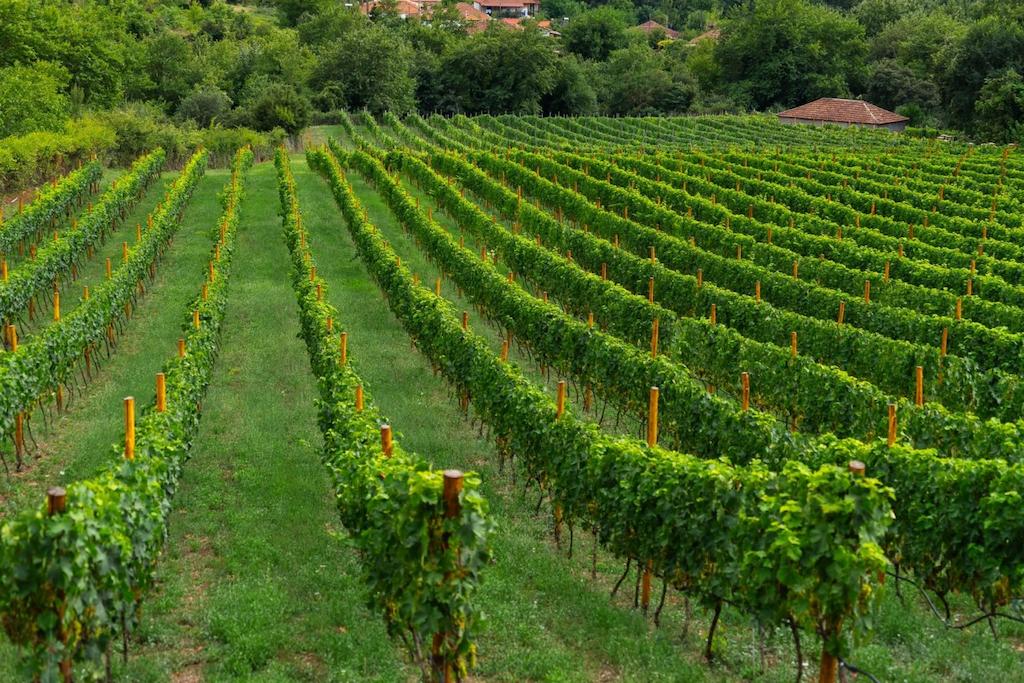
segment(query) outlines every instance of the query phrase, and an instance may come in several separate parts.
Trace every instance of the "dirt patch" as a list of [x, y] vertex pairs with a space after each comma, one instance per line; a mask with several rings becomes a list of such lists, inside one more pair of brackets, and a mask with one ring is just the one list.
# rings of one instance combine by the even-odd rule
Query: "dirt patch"
[[185, 668], [172, 674], [170, 679], [172, 683], [199, 683], [203, 682], [202, 665], [199, 663], [189, 665]]

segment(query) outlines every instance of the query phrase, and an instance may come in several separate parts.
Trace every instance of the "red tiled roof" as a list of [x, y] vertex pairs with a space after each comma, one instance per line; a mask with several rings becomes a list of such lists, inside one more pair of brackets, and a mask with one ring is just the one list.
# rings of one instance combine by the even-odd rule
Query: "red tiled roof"
[[456, 8], [462, 20], [473, 22], [482, 21], [489, 21], [490, 17], [484, 12], [475, 8], [471, 4], [463, 2], [456, 3]]
[[[407, 16], [420, 15], [420, 7], [419, 3], [412, 0], [397, 0], [395, 10], [397, 14]], [[360, 11], [364, 14], [369, 14], [380, 2], [374, 1], [360, 4]]]
[[721, 30], [715, 27], [711, 27], [711, 28], [688, 41], [688, 45], [696, 45], [700, 42], [706, 40], [716, 41], [720, 38]]
[[861, 100], [857, 100], [833, 98], [821, 98], [812, 102], [779, 113], [779, 118], [790, 118], [841, 123], [847, 123], [867, 125], [884, 125], [909, 121], [908, 118]]
[[668, 38], [675, 39], [679, 37], [679, 33], [660, 24], [652, 20], [649, 20], [635, 27], [645, 33], [649, 34], [658, 30], [663, 31]]
[[524, 30], [524, 28], [521, 24], [519, 19], [515, 18], [503, 18], [498, 20], [501, 24], [509, 28], [517, 30]]
[[476, 0], [476, 4], [478, 4], [483, 8], [519, 8], [531, 5], [539, 5], [541, 0]]

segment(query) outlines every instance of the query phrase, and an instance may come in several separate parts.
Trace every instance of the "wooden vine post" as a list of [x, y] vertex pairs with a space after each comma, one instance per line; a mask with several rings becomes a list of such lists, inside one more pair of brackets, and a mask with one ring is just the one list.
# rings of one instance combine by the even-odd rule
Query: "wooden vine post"
[[741, 402], [742, 410], [746, 412], [749, 408], [750, 389], [749, 372], [741, 372], [741, 383], [742, 391]]
[[[63, 487], [52, 487], [47, 490], [47, 514], [51, 517], [65, 513], [67, 500], [66, 491]], [[65, 608], [65, 596], [63, 591], [58, 591], [56, 598], [58, 629], [58, 637], [60, 641], [66, 648], [68, 637], [63, 625], [63, 616]], [[69, 652], [67, 658], [61, 660], [59, 667], [62, 679], [65, 683], [69, 683], [73, 680], [72, 675], [72, 660]]]
[[[649, 400], [647, 434], [647, 445], [652, 448], [657, 445], [658, 433], [658, 419], [659, 387], [650, 387]], [[641, 580], [641, 607], [644, 613], [647, 614], [650, 605], [652, 572], [653, 566], [652, 561], [648, 560], [645, 564]]]
[[791, 331], [791, 357], [796, 359], [798, 351], [798, 336], [796, 331]]
[[650, 276], [648, 282], [648, 300], [650, 303], [654, 303], [654, 295], [655, 281], [653, 276]]
[[393, 453], [393, 435], [391, 426], [389, 424], [385, 424], [380, 427], [381, 441], [381, 446], [384, 456], [390, 458]]
[[[464, 477], [461, 471], [453, 469], [444, 470], [442, 492], [446, 519], [457, 519], [461, 513], [460, 495], [463, 489]], [[435, 679], [448, 683], [453, 683], [454, 677], [452, 663], [448, 661], [442, 652], [442, 645], [449, 635], [443, 632], [434, 634], [432, 646], [432, 657]], [[449, 539], [446, 534], [442, 538], [442, 550], [447, 551]]]
[[159, 412], [166, 412], [166, 380], [164, 372], [156, 373], [156, 410]]
[[923, 366], [916, 366], [915, 371], [915, 405], [921, 408], [924, 404], [923, 393]]
[[[22, 462], [22, 456], [25, 450], [24, 431], [24, 414], [20, 412], [15, 416], [15, 437], [14, 435], [16, 460], [19, 468]], [[9, 346], [12, 353], [18, 352], [18, 343], [17, 330], [14, 324], [7, 325], [7, 333]]]
[[345, 366], [347, 363], [347, 359], [348, 333], [343, 331], [340, 335], [340, 355], [339, 362], [340, 366]]
[[890, 448], [895, 444], [897, 436], [897, 428], [896, 403], [888, 403], [888, 425], [887, 444]]
[[177, 341], [177, 345], [178, 357], [183, 359], [185, 356], [186, 344], [184, 338], [179, 338]]
[[355, 408], [357, 412], [362, 412], [364, 407], [364, 397], [363, 388], [361, 384], [356, 386], [355, 393]]
[[716, 304], [712, 303], [710, 311], [710, 322], [713, 327], [717, 324], [717, 309]]
[[[827, 650], [827, 646], [823, 644], [821, 653], [818, 683], [835, 683], [838, 675], [839, 661], [837, 656]], [[851, 474], [856, 477], [861, 477], [865, 476], [866, 468], [865, 464], [858, 460], [851, 460], [848, 465], [848, 469]], [[839, 623], [831, 623], [827, 625], [831, 635], [837, 635], [841, 627]]]
[[125, 438], [124, 458], [128, 460], [134, 460], [135, 454], [135, 402], [133, 397], [129, 396], [124, 399]]
[[655, 318], [652, 323], [651, 344], [651, 354], [652, 358], [657, 358], [659, 343], [659, 319]]

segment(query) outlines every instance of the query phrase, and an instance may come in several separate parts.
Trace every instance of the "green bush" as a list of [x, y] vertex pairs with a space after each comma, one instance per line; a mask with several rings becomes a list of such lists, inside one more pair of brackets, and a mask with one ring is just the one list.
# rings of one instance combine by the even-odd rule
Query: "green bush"
[[101, 120], [91, 117], [85, 117], [67, 122], [64, 132], [36, 132], [0, 139], [0, 192], [9, 193], [29, 186], [38, 185], [55, 176], [63, 174], [80, 161], [90, 158], [94, 154], [104, 158], [116, 145], [116, 132]]

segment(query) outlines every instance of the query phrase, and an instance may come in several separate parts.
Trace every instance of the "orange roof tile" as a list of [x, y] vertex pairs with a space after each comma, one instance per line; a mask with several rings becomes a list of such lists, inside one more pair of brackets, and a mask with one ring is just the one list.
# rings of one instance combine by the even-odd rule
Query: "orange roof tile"
[[909, 121], [908, 118], [861, 100], [833, 98], [821, 98], [812, 102], [778, 113], [779, 118], [791, 118], [808, 120], [869, 125], [884, 125]]
[[668, 28], [652, 20], [649, 20], [637, 26], [636, 28], [645, 33], [649, 34], [658, 30], [663, 31], [668, 38], [674, 39], [678, 38], [679, 34], [678, 32]]

